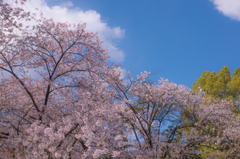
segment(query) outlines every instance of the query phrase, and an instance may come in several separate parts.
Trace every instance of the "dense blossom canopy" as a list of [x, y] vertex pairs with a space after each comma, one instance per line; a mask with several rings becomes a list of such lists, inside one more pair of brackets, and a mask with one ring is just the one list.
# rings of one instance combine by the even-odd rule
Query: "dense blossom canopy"
[[[96, 33], [85, 32], [85, 24], [72, 25], [67, 23], [56, 23], [52, 20], [44, 19], [37, 19], [32, 15], [19, 8], [12, 6], [0, 0], [0, 68], [1, 72], [0, 85], [0, 155], [4, 158], [116, 158], [178, 158], [197, 157], [200, 152], [196, 151], [195, 146], [206, 146], [214, 142], [216, 149], [224, 149], [212, 154], [212, 157], [239, 157], [239, 144], [240, 132], [239, 118], [232, 110], [232, 102], [206, 98], [201, 91], [194, 95], [184, 86], [179, 86], [161, 78], [158, 84], [147, 82], [148, 72], [142, 73], [135, 81], [126, 72], [123, 79], [123, 72], [118, 65], [109, 65], [107, 51], [101, 48], [101, 42], [98, 38]], [[206, 129], [211, 125], [216, 125], [220, 131], [210, 130], [216, 135], [211, 135], [198, 131]], [[21, 23], [30, 20], [35, 21], [35, 26], [28, 26]], [[24, 4], [24, 1], [17, 0], [16, 2]], [[181, 116], [186, 112], [190, 115]]]

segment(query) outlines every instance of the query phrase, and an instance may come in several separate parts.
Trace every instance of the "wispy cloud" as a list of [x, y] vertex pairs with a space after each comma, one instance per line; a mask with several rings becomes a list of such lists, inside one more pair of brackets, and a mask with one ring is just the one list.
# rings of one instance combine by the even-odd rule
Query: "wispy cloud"
[[[67, 1], [64, 3], [50, 7], [45, 0], [31, 0], [26, 3], [24, 7], [27, 10], [33, 12], [37, 12], [34, 8], [38, 8], [43, 14], [46, 18], [52, 18], [56, 22], [61, 22], [76, 23], [74, 24], [81, 23], [87, 23], [86, 31], [97, 32], [100, 39], [100, 40], [104, 41], [103, 45], [103, 48], [108, 48], [110, 57], [110, 60], [114, 62], [123, 62], [124, 60], [124, 54], [117, 46], [114, 42], [114, 39], [120, 39], [124, 37], [124, 35], [125, 31], [119, 27], [110, 27], [107, 23], [102, 21], [101, 19], [101, 15], [95, 11], [94, 10], [90, 10], [84, 11], [78, 8], [79, 7], [74, 7], [73, 3], [71, 1]], [[8, 1], [13, 1], [11, 0], [5, 0]], [[39, 11], [38, 14], [39, 16]]]
[[230, 17], [230, 18], [240, 21], [240, 0], [210, 0], [215, 6], [217, 10], [218, 10], [226, 16]]

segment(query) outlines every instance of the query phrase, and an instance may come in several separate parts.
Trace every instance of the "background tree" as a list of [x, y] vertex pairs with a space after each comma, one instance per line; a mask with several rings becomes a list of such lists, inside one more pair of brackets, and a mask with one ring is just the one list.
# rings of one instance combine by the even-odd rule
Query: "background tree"
[[223, 99], [228, 100], [234, 100], [234, 101], [239, 99], [240, 91], [240, 71], [239, 67], [235, 70], [233, 74], [231, 76], [230, 73], [229, 68], [226, 66], [224, 66], [218, 73], [214, 72], [204, 71], [199, 79], [195, 82], [193, 84], [192, 90], [195, 91], [199, 91], [199, 89], [202, 89], [207, 95], [211, 97]]
[[[240, 89], [240, 70], [238, 67], [232, 75], [230, 75], [229, 67], [225, 66], [218, 72], [219, 73], [206, 71], [202, 73], [201, 77], [195, 82], [193, 84], [192, 92], [199, 92], [200, 90], [204, 91], [206, 96], [211, 98], [212, 99], [221, 99], [229, 101], [233, 101], [233, 105], [232, 103], [231, 108], [235, 113], [238, 112], [238, 104]], [[221, 148], [217, 148], [215, 144], [213, 143], [209, 143], [208, 146], [203, 145], [199, 145], [196, 150], [204, 152], [206, 153], [202, 153], [202, 157], [206, 158], [211, 154], [221, 151], [225, 151], [225, 150]], [[201, 131], [208, 134], [212, 136], [216, 136], [216, 132], [212, 133], [213, 128], [214, 129], [220, 131], [218, 132], [223, 131], [217, 127], [219, 126], [212, 124], [214, 125], [207, 124]], [[192, 115], [186, 109], [182, 115], [188, 117], [189, 117], [190, 120]], [[209, 104], [202, 103], [206, 106], [207, 108]], [[220, 159], [223, 156], [219, 156]], [[190, 121], [189, 119], [188, 122]]]

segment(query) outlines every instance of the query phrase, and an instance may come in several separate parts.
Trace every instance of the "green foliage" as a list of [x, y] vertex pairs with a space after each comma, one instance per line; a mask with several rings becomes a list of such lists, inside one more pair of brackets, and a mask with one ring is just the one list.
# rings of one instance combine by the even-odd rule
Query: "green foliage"
[[226, 100], [232, 100], [234, 101], [239, 100], [240, 90], [240, 71], [239, 66], [232, 75], [231, 77], [229, 69], [227, 66], [224, 66], [221, 71], [217, 72], [219, 73], [214, 72], [204, 71], [199, 79], [197, 79], [197, 81], [193, 83], [193, 87], [192, 90], [195, 91], [199, 91], [199, 89], [202, 89], [209, 97], [218, 98]]
[[228, 87], [230, 88], [228, 93], [230, 97], [231, 96], [233, 96], [231, 97], [235, 99], [233, 100], [239, 100], [240, 90], [240, 71], [239, 66], [232, 75], [231, 81], [228, 83]]

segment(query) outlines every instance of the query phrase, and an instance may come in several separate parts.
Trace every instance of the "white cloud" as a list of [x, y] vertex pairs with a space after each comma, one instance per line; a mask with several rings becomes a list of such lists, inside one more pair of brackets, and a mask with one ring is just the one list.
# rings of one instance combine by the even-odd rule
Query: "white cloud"
[[240, 21], [240, 0], [209, 0], [213, 2], [217, 10], [218, 10], [226, 16], [227, 16], [233, 19]]
[[[125, 31], [119, 27], [112, 27], [114, 28], [109, 27], [107, 23], [103, 22], [101, 19], [101, 15], [95, 11], [91, 10], [83, 11], [78, 8], [74, 8], [73, 4], [71, 1], [67, 1], [58, 6], [58, 5], [50, 7], [47, 4], [45, 0], [31, 0], [30, 2], [28, 1], [25, 6], [24, 6], [27, 11], [36, 12], [35, 8], [38, 8], [43, 14], [46, 18], [52, 18], [57, 22], [61, 22], [76, 23], [74, 24], [81, 23], [87, 23], [86, 31], [97, 32], [98, 32], [99, 39], [104, 42], [102, 46], [104, 47], [102, 48], [108, 48], [110, 57], [110, 60], [116, 62], [123, 62], [124, 60], [124, 53], [116, 47], [116, 46], [113, 41], [115, 39], [119, 39], [123, 38], [124, 34]], [[12, 0], [8, 0], [6, 1], [10, 1]], [[38, 14], [39, 16], [39, 11]]]

